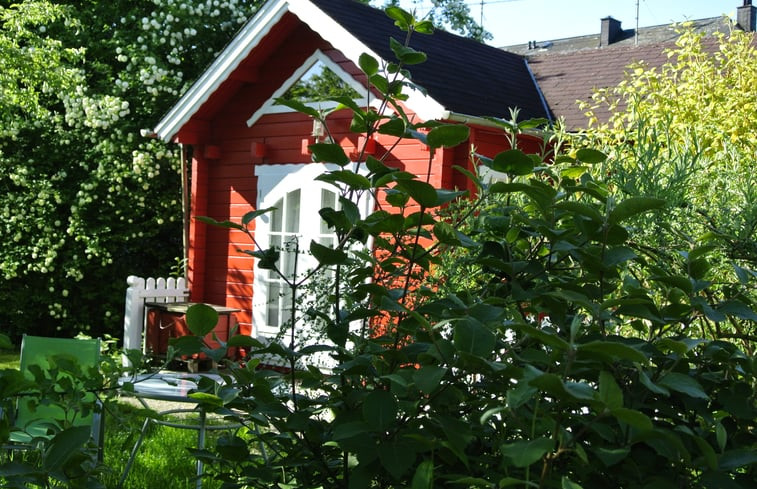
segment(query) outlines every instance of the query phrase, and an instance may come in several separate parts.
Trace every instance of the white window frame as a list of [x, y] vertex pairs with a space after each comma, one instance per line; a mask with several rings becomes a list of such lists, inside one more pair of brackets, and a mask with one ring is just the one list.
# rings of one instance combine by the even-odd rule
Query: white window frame
[[[321, 196], [321, 191], [325, 189], [339, 194], [333, 185], [315, 180], [320, 175], [328, 171], [339, 169], [338, 165], [318, 163], [303, 163], [301, 164], [287, 164], [255, 165], [255, 174], [258, 178], [257, 193], [257, 209], [271, 208], [290, 191], [301, 189], [299, 246], [304, 252], [309, 249], [311, 239], [321, 236], [320, 229], [321, 220], [319, 215]], [[252, 308], [253, 327], [255, 336], [272, 338], [279, 334], [280, 327], [267, 324], [266, 319], [269, 300], [266, 279], [266, 274], [270, 271], [259, 269], [256, 261], [254, 269]], [[255, 218], [255, 238], [261, 249], [265, 250], [270, 248], [271, 218], [268, 213]], [[373, 209], [373, 199], [366, 192], [357, 204], [362, 218], [366, 217]], [[298, 273], [304, 273], [309, 265], [305, 263], [298, 266]], [[309, 200], [317, 199], [318, 205], [307, 205]]]

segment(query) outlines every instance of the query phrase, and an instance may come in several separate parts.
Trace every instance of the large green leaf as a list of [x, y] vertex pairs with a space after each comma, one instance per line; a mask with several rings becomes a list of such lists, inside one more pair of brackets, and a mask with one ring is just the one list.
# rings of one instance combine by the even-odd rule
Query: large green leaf
[[198, 304], [194, 304], [187, 309], [186, 316], [186, 323], [192, 334], [201, 337], [203, 337], [212, 331], [215, 327], [217, 325], [219, 316], [217, 311], [212, 306], [200, 303]]
[[629, 455], [630, 449], [626, 447], [616, 448], [612, 448], [599, 446], [591, 449], [593, 453], [605, 466], [609, 467], [618, 463]]
[[254, 257], [258, 259], [257, 266], [261, 269], [274, 270], [280, 256], [280, 252], [274, 248], [270, 248], [265, 250], [255, 250], [249, 253]]
[[320, 244], [315, 241], [311, 241], [309, 250], [312, 254], [321, 265], [338, 265], [346, 263], [348, 256], [344, 251], [338, 249], [334, 249]]
[[619, 246], [606, 249], [602, 258], [602, 265], [606, 268], [611, 268], [621, 264], [627, 261], [635, 259], [637, 256], [633, 250], [624, 246]]
[[653, 429], [653, 424], [650, 418], [645, 414], [639, 411], [627, 408], [620, 407], [611, 410], [610, 414], [618, 420], [642, 431], [648, 431]]
[[244, 225], [248, 224], [258, 217], [267, 213], [274, 211], [277, 208], [273, 207], [268, 207], [270, 208], [261, 209], [253, 211], [247, 212], [243, 217], [241, 221]]
[[262, 348], [264, 345], [257, 339], [247, 335], [243, 334], [236, 334], [238, 335], [231, 336], [228, 340], [227, 346], [230, 347], [255, 348]]
[[364, 401], [362, 409], [363, 418], [366, 423], [374, 429], [382, 431], [387, 429], [395, 422], [398, 410], [398, 404], [396, 399], [393, 394], [388, 391], [380, 390], [374, 390], [368, 395]]
[[202, 337], [193, 335], [189, 336], [182, 336], [175, 338], [169, 338], [169, 346], [173, 348], [177, 355], [192, 355], [197, 353], [201, 353], [204, 347]]
[[598, 353], [624, 360], [645, 364], [648, 362], [647, 356], [637, 349], [622, 343], [615, 341], [607, 341], [598, 340], [586, 343], [576, 346], [579, 351]]
[[315, 160], [321, 162], [334, 163], [340, 166], [344, 166], [351, 162], [340, 145], [333, 143], [315, 143], [308, 146], [312, 153]]
[[530, 157], [520, 150], [516, 149], [512, 149], [498, 153], [494, 158], [492, 162], [492, 169], [500, 172], [507, 173], [511, 175], [526, 175], [533, 172], [534, 164]]
[[361, 69], [367, 76], [371, 76], [378, 73], [379, 68], [379, 64], [377, 60], [372, 56], [366, 53], [362, 53], [359, 57], [359, 61], [358, 63]]
[[277, 105], [282, 105], [290, 108], [296, 111], [310, 116], [315, 119], [319, 119], [321, 115], [318, 110], [314, 108], [309, 106], [302, 102], [295, 99], [285, 98], [276, 98], [274, 100]]
[[413, 16], [409, 13], [401, 8], [397, 7], [387, 7], [385, 10], [385, 14], [389, 17], [395, 21], [395, 25], [404, 31], [408, 31], [410, 27], [414, 21]]
[[537, 439], [519, 441], [501, 446], [502, 453], [509, 458], [515, 467], [526, 467], [538, 461], [549, 452], [553, 450], [554, 446], [554, 441], [549, 438], [535, 438]]
[[610, 212], [609, 221], [612, 224], [617, 224], [637, 215], [664, 207], [666, 202], [662, 199], [649, 197], [631, 197], [617, 204], [615, 208]]
[[562, 201], [555, 204], [556, 208], [568, 211], [575, 214], [581, 215], [588, 218], [597, 223], [602, 222], [602, 216], [596, 208], [584, 203], [573, 201]]
[[643, 370], [639, 369], [639, 379], [644, 386], [652, 392], [665, 396], [669, 396], [670, 394], [669, 390], [665, 388], [653, 383], [649, 377]]
[[679, 392], [695, 398], [709, 400], [709, 396], [704, 391], [701, 385], [695, 379], [688, 375], [675, 372], [670, 372], [661, 378], [658, 382], [659, 385], [669, 388], [671, 390]]
[[442, 380], [448, 369], [443, 367], [432, 365], [426, 365], [415, 371], [413, 377], [415, 383], [424, 394], [429, 395], [439, 387]]
[[425, 208], [432, 208], [437, 206], [438, 198], [436, 189], [431, 185], [425, 182], [418, 180], [402, 180], [397, 183], [397, 188], [403, 190], [420, 205]]
[[555, 333], [539, 328], [523, 323], [514, 323], [512, 327], [537, 339], [543, 343], [556, 349], [563, 351], [569, 349], [569, 343]]
[[741, 319], [753, 321], [757, 321], [757, 312], [742, 301], [734, 300], [730, 300], [719, 303], [714, 307], [718, 312]]
[[434, 463], [430, 460], [424, 460], [417, 468], [412, 480], [411, 489], [433, 489], [434, 485], [433, 483], [434, 479], [433, 475], [434, 471]]
[[82, 448], [90, 438], [91, 430], [90, 426], [74, 426], [61, 431], [54, 436], [44, 455], [43, 464], [46, 470], [51, 471], [57, 471], [65, 464], [67, 460]]
[[724, 470], [731, 470], [750, 465], [757, 464], [757, 452], [753, 449], [739, 449], [727, 451], [720, 457], [720, 468]]
[[351, 189], [360, 190], [364, 190], [372, 188], [372, 185], [369, 179], [364, 176], [349, 170], [338, 170], [325, 173], [318, 176], [316, 180], [332, 183], [344, 183]]
[[338, 441], [345, 440], [356, 437], [365, 437], [369, 436], [370, 426], [366, 423], [362, 421], [350, 421], [348, 422], [335, 422], [332, 439]]
[[464, 142], [469, 138], [470, 130], [468, 126], [460, 124], [445, 124], [433, 128], [427, 135], [427, 143], [431, 148], [454, 147]]
[[427, 55], [408, 46], [402, 44], [394, 38], [390, 38], [390, 46], [396, 57], [404, 65], [410, 65], [419, 64], [425, 62], [427, 58]]
[[415, 464], [416, 454], [417, 450], [413, 444], [403, 441], [391, 440], [393, 441], [381, 443], [378, 448], [378, 453], [381, 464], [395, 479], [399, 479]]
[[205, 216], [197, 216], [195, 219], [198, 221], [215, 226], [225, 228], [243, 230], [246, 228], [242, 225], [228, 220], [222, 221], [218, 221], [212, 218]]
[[456, 322], [454, 328], [453, 343], [458, 350], [480, 357], [488, 357], [494, 349], [496, 342], [496, 338], [493, 332], [483, 324], [477, 320], [469, 317], [460, 320]]
[[602, 152], [595, 149], [587, 148], [582, 148], [577, 151], [576, 155], [576, 159], [583, 162], [593, 164], [602, 162], [606, 160], [607, 156]]
[[623, 393], [613, 377], [609, 372], [603, 370], [600, 372], [599, 383], [599, 391], [600, 399], [605, 405], [607, 409], [612, 410], [623, 407]]

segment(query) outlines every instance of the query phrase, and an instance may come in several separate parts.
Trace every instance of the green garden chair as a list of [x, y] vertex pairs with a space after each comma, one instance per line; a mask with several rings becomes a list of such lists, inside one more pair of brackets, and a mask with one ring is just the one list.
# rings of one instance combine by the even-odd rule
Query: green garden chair
[[[35, 380], [35, 373], [50, 378], [55, 374], [54, 384], [49, 386], [53, 389], [52, 397], [63, 396], [48, 404], [37, 397], [22, 397], [17, 401], [14, 423], [15, 430], [11, 432], [9, 440], [13, 443], [13, 448], [33, 447], [39, 441], [50, 437], [67, 426], [91, 426], [92, 437], [98, 448], [98, 457], [102, 459], [103, 443], [103, 418], [98, 409], [90, 409], [96, 405], [96, 396], [93, 392], [83, 393], [81, 383], [82, 379], [73, 377], [79, 372], [99, 367], [100, 339], [80, 339], [44, 337], [25, 335], [22, 340], [20, 359], [20, 370], [29, 380]], [[64, 396], [67, 390], [71, 393], [78, 393], [83, 396], [78, 399]], [[79, 409], [88, 405], [88, 409]]]

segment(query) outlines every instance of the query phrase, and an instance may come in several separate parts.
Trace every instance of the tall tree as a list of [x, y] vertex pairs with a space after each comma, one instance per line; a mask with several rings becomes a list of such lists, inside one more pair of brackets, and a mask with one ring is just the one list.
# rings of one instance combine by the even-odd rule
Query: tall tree
[[[472, 16], [468, 3], [464, 0], [412, 0], [412, 8], [426, 12], [424, 18], [433, 22], [436, 27], [456, 33], [482, 42], [492, 39], [492, 35], [483, 28]], [[365, 3], [371, 3], [375, 5], [390, 6], [400, 6], [400, 0], [384, 0], [383, 3], [376, 0], [359, 0]]]

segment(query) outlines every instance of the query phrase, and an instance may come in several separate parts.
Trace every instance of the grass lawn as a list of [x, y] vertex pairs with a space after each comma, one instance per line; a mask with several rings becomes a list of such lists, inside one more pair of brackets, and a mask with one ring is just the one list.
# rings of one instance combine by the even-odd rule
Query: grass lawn
[[[193, 430], [178, 429], [157, 425], [153, 423], [150, 427], [124, 485], [125, 489], [164, 488], [193, 488], [196, 468], [195, 460], [188, 450], [197, 447], [197, 432]], [[111, 414], [106, 415], [105, 448], [105, 463], [113, 472], [104, 475], [102, 481], [108, 489], [116, 487], [141, 428], [144, 419], [131, 405], [119, 404], [120, 413], [115, 416]], [[212, 446], [215, 438], [220, 432], [208, 432], [205, 446]], [[218, 488], [221, 484], [206, 479], [203, 483], [203, 488], [211, 489]]]

